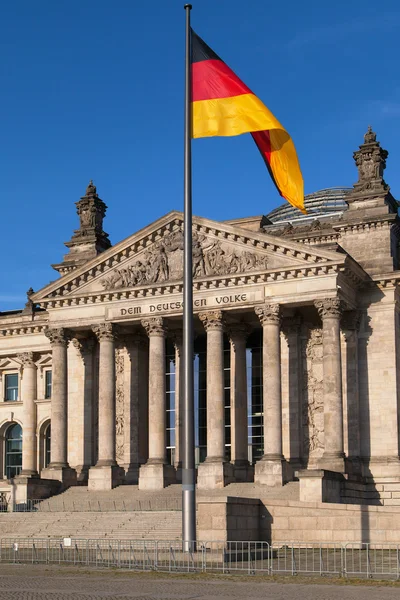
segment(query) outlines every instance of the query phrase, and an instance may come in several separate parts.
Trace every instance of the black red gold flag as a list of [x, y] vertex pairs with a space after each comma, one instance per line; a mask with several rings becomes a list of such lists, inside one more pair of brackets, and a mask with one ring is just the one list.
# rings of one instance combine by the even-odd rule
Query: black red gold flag
[[200, 37], [192, 29], [192, 138], [219, 136], [233, 136], [247, 133], [251, 134], [265, 162], [271, 176], [280, 194], [293, 205], [305, 213], [303, 180], [296, 151], [291, 137], [272, 113], [262, 102]]

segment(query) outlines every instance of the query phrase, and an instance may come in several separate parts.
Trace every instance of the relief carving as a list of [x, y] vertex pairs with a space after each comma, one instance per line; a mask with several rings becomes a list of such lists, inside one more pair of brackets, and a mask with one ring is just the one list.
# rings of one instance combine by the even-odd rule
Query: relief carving
[[309, 467], [316, 463], [317, 459], [322, 456], [324, 448], [324, 417], [323, 394], [323, 335], [321, 329], [313, 328], [307, 330], [307, 338], [303, 339], [302, 350], [303, 378], [303, 395], [304, 401], [302, 413], [304, 456], [308, 458], [308, 463]]
[[116, 459], [118, 463], [124, 463], [124, 355], [122, 349], [117, 349], [115, 353], [116, 369], [116, 421], [115, 425], [116, 431]]
[[[169, 233], [132, 264], [115, 270], [109, 275], [100, 281], [106, 290], [170, 281], [180, 281], [183, 277], [183, 246], [184, 238], [182, 230], [175, 232]], [[238, 251], [225, 243], [194, 232], [192, 256], [193, 260], [193, 277], [197, 278], [206, 276], [232, 274], [265, 269], [267, 265], [267, 258], [248, 251]]]

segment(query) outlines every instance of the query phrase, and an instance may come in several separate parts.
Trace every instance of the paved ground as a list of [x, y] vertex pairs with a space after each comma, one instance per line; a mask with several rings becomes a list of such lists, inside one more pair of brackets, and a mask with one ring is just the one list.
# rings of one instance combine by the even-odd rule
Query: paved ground
[[265, 581], [235, 578], [216, 578], [197, 576], [171, 576], [167, 577], [163, 574], [140, 574], [104, 571], [83, 571], [54, 567], [0, 565], [0, 600], [160, 600], [211, 600], [216, 599], [225, 600], [299, 600], [397, 600], [400, 596], [400, 585], [392, 584], [384, 586], [378, 584], [372, 585], [325, 583], [321, 584], [319, 580], [314, 579], [310, 582], [304, 579], [274, 581]]

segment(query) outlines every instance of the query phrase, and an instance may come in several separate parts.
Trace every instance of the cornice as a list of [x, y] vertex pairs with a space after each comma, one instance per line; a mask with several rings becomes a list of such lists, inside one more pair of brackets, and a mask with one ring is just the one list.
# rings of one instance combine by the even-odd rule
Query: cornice
[[[302, 265], [295, 267], [280, 268], [244, 274], [215, 276], [196, 279], [193, 284], [194, 291], [203, 291], [234, 288], [241, 285], [249, 285], [264, 284], [282, 281], [337, 274], [341, 272], [352, 279], [358, 285], [362, 283], [362, 278], [345, 264], [347, 257], [343, 254], [341, 259], [336, 262], [316, 263], [308, 266]], [[128, 300], [163, 296], [167, 294], [183, 293], [183, 282], [170, 283], [164, 282], [151, 286], [145, 286], [108, 291], [90, 292], [74, 296], [57, 296], [53, 298], [44, 298], [41, 303], [47, 310], [51, 309], [84, 305], [90, 305], [121, 300]]]
[[382, 215], [375, 218], [356, 219], [338, 223], [336, 224], [332, 224], [332, 229], [339, 232], [348, 231], [367, 231], [379, 229], [389, 228], [394, 225], [398, 225], [398, 219], [397, 214], [390, 213], [386, 215]]
[[40, 334], [44, 333], [44, 330], [49, 326], [45, 323], [41, 325], [36, 325], [28, 326], [24, 325], [20, 326], [16, 325], [12, 327], [8, 327], [0, 329], [0, 337], [10, 336], [15, 335]]
[[400, 282], [400, 271], [395, 271], [390, 273], [375, 275], [371, 276], [371, 280], [370, 285], [373, 286], [378, 286], [379, 289], [391, 288], [395, 288], [399, 286]]

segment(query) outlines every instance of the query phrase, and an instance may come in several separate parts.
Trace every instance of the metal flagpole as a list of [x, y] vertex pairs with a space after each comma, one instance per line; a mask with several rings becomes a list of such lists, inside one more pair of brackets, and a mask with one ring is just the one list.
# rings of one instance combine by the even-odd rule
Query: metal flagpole
[[193, 283], [192, 260], [192, 192], [191, 147], [192, 122], [191, 107], [191, 41], [190, 12], [193, 6], [185, 3], [186, 21], [185, 67], [185, 96], [184, 119], [184, 274], [183, 297], [184, 302], [183, 317], [183, 437], [182, 478], [182, 528], [183, 550], [188, 551], [195, 550], [196, 534], [195, 462], [194, 413], [193, 332]]

